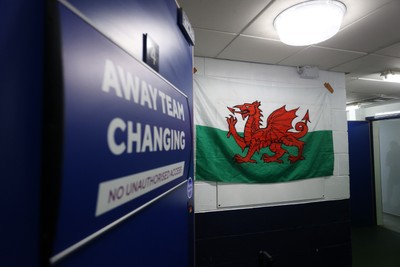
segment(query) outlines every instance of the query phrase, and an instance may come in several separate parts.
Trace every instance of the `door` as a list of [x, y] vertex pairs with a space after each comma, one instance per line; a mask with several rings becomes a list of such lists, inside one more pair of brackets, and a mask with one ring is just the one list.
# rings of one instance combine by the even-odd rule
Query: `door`
[[371, 137], [370, 130], [370, 122], [366, 121], [349, 121], [348, 124], [349, 152], [350, 176], [350, 192], [351, 214], [352, 226], [370, 226], [375, 224], [374, 186], [372, 171]]

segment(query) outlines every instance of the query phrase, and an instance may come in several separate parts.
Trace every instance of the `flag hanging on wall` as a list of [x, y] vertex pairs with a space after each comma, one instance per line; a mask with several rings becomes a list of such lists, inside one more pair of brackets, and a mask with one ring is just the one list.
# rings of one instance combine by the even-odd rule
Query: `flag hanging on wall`
[[317, 177], [333, 176], [334, 157], [329, 92], [322, 86], [308, 86], [244, 80], [223, 79], [208, 77], [196, 76], [194, 90], [194, 119], [196, 134], [196, 179], [201, 180], [234, 183], [267, 183], [284, 182]]

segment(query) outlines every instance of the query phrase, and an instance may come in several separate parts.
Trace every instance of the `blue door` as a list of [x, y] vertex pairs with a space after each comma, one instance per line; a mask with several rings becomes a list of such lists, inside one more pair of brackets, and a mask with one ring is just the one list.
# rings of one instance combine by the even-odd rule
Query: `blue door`
[[349, 121], [348, 124], [349, 152], [350, 176], [350, 190], [351, 212], [352, 226], [370, 226], [375, 224], [374, 184], [372, 170], [372, 156], [371, 149], [372, 145], [370, 129], [370, 122], [366, 121]]

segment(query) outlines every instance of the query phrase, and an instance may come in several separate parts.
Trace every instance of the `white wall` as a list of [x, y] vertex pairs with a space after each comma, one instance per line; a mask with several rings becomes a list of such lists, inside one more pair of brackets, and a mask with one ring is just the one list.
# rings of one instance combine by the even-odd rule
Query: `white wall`
[[396, 101], [392, 102], [388, 101], [384, 103], [386, 104], [377, 104], [368, 106], [358, 107], [349, 107], [347, 110], [347, 118], [349, 121], [353, 121], [364, 120], [368, 117], [372, 117], [386, 114], [395, 113], [399, 114], [400, 112], [400, 102]]
[[[335, 91], [330, 98], [330, 110], [332, 121], [332, 125], [335, 159], [334, 172], [333, 176], [276, 184], [233, 184], [227, 185], [214, 182], [195, 182], [195, 212], [206, 212], [230, 209], [248, 208], [320, 201], [343, 199], [349, 198], [349, 174], [348, 151], [347, 123], [345, 81], [344, 74], [324, 71], [319, 71], [319, 79], [303, 79], [298, 76], [296, 68], [231, 61], [202, 58], [195, 58], [194, 65], [197, 70], [196, 76], [242, 79], [250, 81], [262, 81], [314, 86], [329, 82]], [[252, 198], [241, 203], [240, 199], [242, 195]], [[228, 200], [234, 205], [220, 205]], [[255, 204], [245, 205], [246, 201]], [[266, 195], [270, 197], [261, 197]]]
[[347, 120], [350, 121], [364, 121], [365, 119], [365, 110], [362, 108], [357, 107], [359, 106], [351, 106], [346, 108], [347, 112]]
[[383, 105], [379, 105], [368, 107], [367, 107], [363, 109], [365, 117], [370, 117], [382, 114], [383, 113], [393, 112], [394, 113], [400, 113], [400, 103], [396, 102], [392, 103], [388, 103]]

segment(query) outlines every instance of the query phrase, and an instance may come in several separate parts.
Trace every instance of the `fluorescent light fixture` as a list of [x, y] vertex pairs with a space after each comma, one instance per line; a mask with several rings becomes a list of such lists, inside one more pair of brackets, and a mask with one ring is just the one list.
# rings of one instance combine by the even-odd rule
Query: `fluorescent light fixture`
[[328, 39], [335, 35], [339, 31], [342, 21], [342, 19], [346, 11], [346, 7], [342, 2], [334, 0], [314, 0], [310, 1], [306, 1], [288, 8], [279, 14], [275, 19], [273, 23], [281, 41], [286, 44], [296, 46], [304, 46], [319, 43]]
[[400, 83], [400, 73], [397, 73], [393, 71], [389, 70], [387, 70], [381, 74], [381, 76], [383, 79], [383, 81], [390, 82]]
[[378, 74], [369, 75], [365, 77], [356, 77], [356, 79], [370, 81], [383, 82], [400, 83], [400, 73], [391, 70], [387, 70], [383, 72], [380, 75]]

